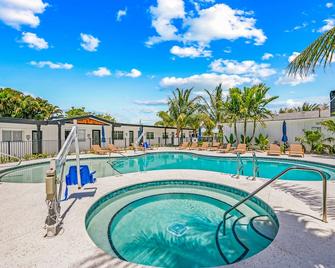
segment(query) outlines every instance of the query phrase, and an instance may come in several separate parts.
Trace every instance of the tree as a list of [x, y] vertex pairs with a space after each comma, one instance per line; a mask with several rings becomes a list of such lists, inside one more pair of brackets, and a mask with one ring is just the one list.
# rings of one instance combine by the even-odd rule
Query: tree
[[191, 119], [191, 115], [199, 110], [199, 103], [200, 96], [191, 97], [192, 89], [185, 89], [185, 90], [177, 88], [173, 93], [173, 96], [168, 99], [169, 112], [169, 116], [170, 116], [174, 126], [176, 127], [176, 133], [178, 137], [183, 128], [187, 127]]
[[19, 91], [9, 88], [2, 88], [0, 91], [0, 116], [5, 117], [10, 117], [30, 119], [43, 120], [49, 119], [49, 118], [60, 115], [63, 112], [57, 106], [50, 104], [47, 100], [37, 97], [30, 96], [23, 93]]
[[65, 112], [65, 117], [67, 118], [71, 118], [83, 116], [87, 116], [92, 115], [108, 121], [114, 122], [116, 121], [114, 117], [111, 114], [107, 113], [100, 113], [88, 112], [85, 107], [76, 107], [72, 106], [70, 109]]
[[[224, 120], [224, 109], [223, 90], [221, 84], [215, 88], [213, 92], [209, 92], [211, 91], [205, 89], [208, 99], [204, 97], [201, 97], [204, 103], [202, 111], [206, 114], [208, 118], [205, 120], [208, 121], [209, 119], [213, 122], [214, 126], [218, 126], [219, 132], [219, 136], [222, 140], [223, 136], [223, 126], [222, 124]], [[213, 124], [208, 123], [207, 121], [208, 126]]]
[[253, 122], [253, 128], [252, 132], [251, 141], [253, 141], [255, 134], [257, 123], [264, 125], [264, 119], [266, 119], [273, 116], [272, 112], [267, 108], [268, 104], [274, 100], [278, 98], [278, 96], [269, 97], [267, 92], [271, 89], [264, 84], [262, 83], [257, 85], [253, 86], [254, 94], [252, 104], [252, 106], [250, 110], [251, 112], [251, 118]]
[[301, 76], [305, 76], [311, 73], [315, 72], [316, 66], [323, 65], [324, 69], [333, 62], [333, 57], [335, 49], [335, 27], [334, 27], [323, 34], [311, 44], [298, 56], [291, 62], [288, 68], [289, 70], [289, 74], [294, 75], [300, 74]]
[[241, 118], [243, 121], [243, 143], [246, 143], [247, 141], [247, 124], [249, 119], [252, 119], [252, 113], [254, 102], [255, 88], [251, 87], [252, 88], [245, 87], [242, 92], [241, 97], [241, 103], [240, 110]]
[[225, 112], [225, 120], [232, 125], [233, 125], [234, 131], [234, 135], [236, 138], [236, 142], [239, 143], [237, 131], [237, 123], [241, 118], [241, 107], [242, 103], [241, 96], [241, 90], [238, 88], [231, 88], [230, 90], [229, 88], [229, 93], [226, 101], [224, 106]]
[[335, 122], [332, 120], [326, 120], [322, 122], [321, 121], [321, 125], [325, 127], [326, 127], [326, 129], [330, 132], [335, 133]]
[[155, 124], [155, 126], [172, 127], [176, 126], [170, 114], [169, 115], [169, 111], [161, 111], [157, 113], [157, 116], [162, 120], [157, 121]]

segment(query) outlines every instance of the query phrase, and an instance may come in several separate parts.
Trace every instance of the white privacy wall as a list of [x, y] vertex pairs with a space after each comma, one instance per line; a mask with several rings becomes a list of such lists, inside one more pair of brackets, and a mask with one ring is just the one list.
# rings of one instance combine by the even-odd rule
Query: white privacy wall
[[[295, 143], [295, 137], [303, 136], [303, 129], [309, 130], [313, 129], [318, 128], [327, 136], [332, 134], [327, 132], [320, 124], [326, 118], [314, 118], [312, 119], [286, 119], [287, 129], [288, 143]], [[258, 122], [255, 135], [256, 137], [261, 133], [264, 135], [268, 135], [270, 142], [278, 141], [281, 142], [282, 134], [282, 125], [284, 120], [276, 120], [272, 121], [265, 121], [265, 126], [261, 126]], [[234, 134], [233, 126], [226, 124], [224, 126], [224, 135], [228, 136], [232, 133]], [[253, 125], [250, 121], [247, 128], [247, 135], [250, 136], [252, 135]], [[239, 137], [243, 132], [243, 123], [238, 123], [237, 128], [238, 133]]]

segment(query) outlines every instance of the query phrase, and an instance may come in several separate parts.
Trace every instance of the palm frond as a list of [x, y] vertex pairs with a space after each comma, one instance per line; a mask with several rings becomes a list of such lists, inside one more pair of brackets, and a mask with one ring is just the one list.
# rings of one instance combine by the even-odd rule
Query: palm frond
[[323, 34], [310, 45], [297, 57], [292, 61], [288, 67], [288, 71], [289, 75], [295, 75], [299, 74], [301, 76], [305, 76], [311, 73], [315, 72], [315, 68], [321, 64], [325, 68], [333, 62], [333, 57], [335, 49], [335, 26], [327, 32]]

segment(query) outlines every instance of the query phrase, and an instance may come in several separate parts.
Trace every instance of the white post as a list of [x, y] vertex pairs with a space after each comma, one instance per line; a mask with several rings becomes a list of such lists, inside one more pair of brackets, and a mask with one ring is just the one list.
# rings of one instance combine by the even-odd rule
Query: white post
[[79, 149], [78, 134], [77, 120], [75, 120], [73, 121], [76, 128], [74, 129], [76, 130], [75, 137], [75, 145], [76, 157], [77, 175], [78, 188], [79, 190], [82, 186], [80, 172], [80, 153]]

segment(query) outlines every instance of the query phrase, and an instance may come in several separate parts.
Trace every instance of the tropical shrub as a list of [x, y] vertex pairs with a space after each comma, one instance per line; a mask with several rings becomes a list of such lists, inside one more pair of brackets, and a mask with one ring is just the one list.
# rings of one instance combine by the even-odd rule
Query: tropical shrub
[[303, 145], [306, 151], [307, 144], [310, 147], [310, 151], [314, 153], [319, 153], [319, 154], [327, 152], [332, 152], [334, 147], [329, 144], [335, 139], [331, 137], [327, 138], [324, 138], [323, 134], [318, 130], [304, 130], [304, 135], [300, 137], [296, 137], [295, 140]]
[[247, 146], [249, 148], [251, 144], [252, 138], [248, 136], [244, 137], [243, 133], [240, 137], [241, 137], [240, 141], [242, 142], [240, 143], [245, 143]]
[[236, 139], [235, 139], [233, 134], [232, 133], [228, 136], [230, 137], [225, 136], [225, 139], [227, 143], [234, 144], [236, 143]]
[[261, 132], [258, 137], [255, 137], [255, 141], [256, 145], [257, 146], [262, 150], [266, 150], [269, 144], [269, 142], [268, 135], [264, 136]]

